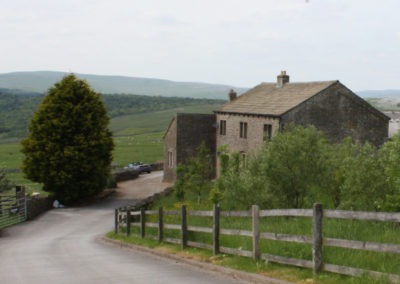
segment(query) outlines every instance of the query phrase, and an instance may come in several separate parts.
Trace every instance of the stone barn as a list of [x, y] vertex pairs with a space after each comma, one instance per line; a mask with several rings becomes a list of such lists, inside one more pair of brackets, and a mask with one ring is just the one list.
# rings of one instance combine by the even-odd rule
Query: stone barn
[[213, 159], [212, 165], [210, 165], [215, 172], [215, 157], [214, 153], [216, 152], [215, 145], [216, 145], [215, 136], [215, 114], [201, 114], [177, 113], [172, 120], [164, 137], [164, 181], [170, 182], [175, 181], [176, 175], [176, 169], [177, 165], [187, 162], [191, 157], [195, 156], [197, 149], [203, 141], [212, 153]]

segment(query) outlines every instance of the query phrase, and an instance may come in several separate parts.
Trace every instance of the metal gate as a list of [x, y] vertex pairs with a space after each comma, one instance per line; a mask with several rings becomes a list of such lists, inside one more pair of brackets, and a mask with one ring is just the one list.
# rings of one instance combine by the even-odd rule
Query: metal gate
[[0, 229], [22, 222], [26, 220], [26, 204], [25, 189], [22, 187], [18, 186], [10, 193], [0, 194]]

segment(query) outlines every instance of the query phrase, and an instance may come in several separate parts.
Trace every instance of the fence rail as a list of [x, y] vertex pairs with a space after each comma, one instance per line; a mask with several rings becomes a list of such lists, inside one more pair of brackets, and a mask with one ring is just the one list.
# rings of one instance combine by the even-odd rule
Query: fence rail
[[[321, 204], [314, 204], [313, 209], [289, 209], [259, 210], [258, 206], [253, 206], [251, 211], [221, 211], [216, 205], [212, 211], [187, 211], [186, 206], [182, 206], [181, 210], [172, 210], [164, 211], [163, 209], [147, 211], [143, 209], [135, 212], [125, 208], [123, 210], [115, 209], [115, 232], [118, 233], [121, 227], [125, 227], [127, 236], [131, 233], [131, 224], [140, 228], [140, 234], [143, 239], [146, 235], [146, 227], [159, 229], [156, 240], [178, 244], [184, 248], [188, 246], [211, 250], [215, 254], [224, 253], [262, 259], [266, 261], [312, 269], [316, 273], [325, 271], [354, 276], [359, 276], [365, 274], [375, 277], [385, 277], [395, 283], [400, 283], [400, 275], [380, 272], [332, 264], [324, 262], [322, 255], [322, 247], [326, 246], [377, 252], [400, 254], [400, 244], [391, 244], [330, 238], [323, 238], [322, 231], [323, 231], [322, 222], [323, 218], [359, 220], [400, 223], [400, 213], [364, 212], [360, 212], [337, 210], [323, 210]], [[312, 222], [312, 235], [294, 235], [260, 231], [260, 219], [266, 217], [283, 217], [310, 217]], [[263, 253], [260, 248], [260, 243], [262, 239], [308, 244], [312, 246], [312, 260], [298, 259]], [[220, 235], [240, 236], [252, 238], [252, 251], [225, 247], [220, 246]], [[251, 230], [244, 230], [220, 227], [220, 216], [227, 217], [238, 217], [251, 218]], [[212, 227], [201, 227], [188, 224], [187, 216], [212, 217]], [[212, 235], [212, 245], [188, 240], [188, 232], [200, 232]], [[180, 224], [164, 224], [164, 215], [174, 215], [180, 217]], [[164, 229], [177, 230], [181, 232], [180, 238], [165, 238]], [[158, 216], [158, 222], [146, 222], [146, 215], [153, 215]], [[131, 216], [140, 216], [134, 218]]]

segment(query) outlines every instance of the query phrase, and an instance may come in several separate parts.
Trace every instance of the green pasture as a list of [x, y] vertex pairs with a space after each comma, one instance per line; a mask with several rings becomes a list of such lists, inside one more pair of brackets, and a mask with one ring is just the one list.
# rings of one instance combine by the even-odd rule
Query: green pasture
[[[163, 154], [163, 145], [162, 140], [163, 132], [157, 132], [153, 133], [144, 133], [133, 136], [124, 136], [114, 137], [115, 149], [113, 153], [114, 159], [114, 164], [118, 167], [122, 167], [135, 161], [141, 161], [145, 163], [153, 163], [162, 160]], [[23, 155], [20, 151], [21, 147], [19, 142], [0, 144], [0, 168], [9, 169], [13, 169], [7, 174], [8, 178], [18, 185], [26, 186], [27, 192], [40, 191], [41, 185], [30, 181], [24, 178], [23, 174], [20, 169], [22, 163]]]
[[110, 128], [113, 132], [115, 137], [124, 136], [131, 136], [151, 132], [165, 132], [176, 113], [210, 113], [218, 107], [214, 105], [197, 105], [195, 106], [188, 106], [166, 110], [148, 113], [141, 113], [121, 116], [113, 118], [110, 123]]
[[[113, 154], [114, 159], [112, 163], [118, 167], [123, 167], [132, 162], [139, 161], [146, 163], [154, 163], [163, 160], [163, 136], [175, 114], [179, 112], [192, 113], [210, 113], [218, 106], [214, 105], [195, 105], [148, 113], [141, 113], [121, 116], [113, 118], [110, 123], [110, 128], [114, 136], [115, 148]], [[30, 181], [24, 178], [23, 174], [19, 171], [22, 163], [23, 157], [19, 140], [0, 140], [0, 168], [9, 169], [13, 170], [8, 174], [9, 179], [15, 183], [26, 187], [28, 192], [41, 191], [41, 185]]]
[[20, 152], [21, 147], [19, 142], [12, 142], [8, 143], [0, 144], [0, 168], [13, 169], [19, 169], [21, 165], [23, 156]]

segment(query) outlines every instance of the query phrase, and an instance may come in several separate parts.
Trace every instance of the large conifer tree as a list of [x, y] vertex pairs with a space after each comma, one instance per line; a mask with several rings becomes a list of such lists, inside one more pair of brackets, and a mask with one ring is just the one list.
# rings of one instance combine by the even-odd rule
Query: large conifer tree
[[72, 74], [67, 76], [50, 88], [38, 109], [34, 114], [30, 123], [28, 137], [22, 141], [22, 151], [25, 155], [23, 163], [23, 171], [30, 180], [44, 184], [44, 190], [54, 193], [56, 198], [67, 203], [73, 202], [79, 199], [91, 197], [105, 187], [110, 173], [110, 166], [112, 159], [112, 151], [114, 146], [111, 133], [108, 129], [109, 119], [104, 105], [99, 95], [84, 81], [78, 79]]

